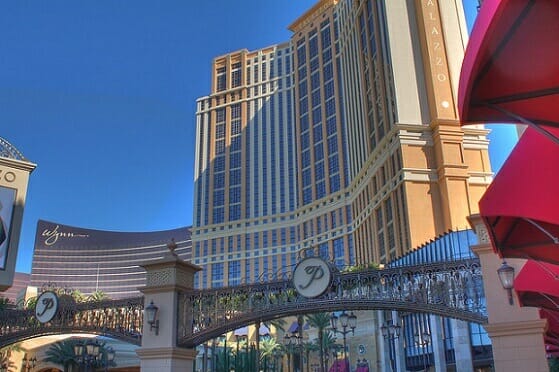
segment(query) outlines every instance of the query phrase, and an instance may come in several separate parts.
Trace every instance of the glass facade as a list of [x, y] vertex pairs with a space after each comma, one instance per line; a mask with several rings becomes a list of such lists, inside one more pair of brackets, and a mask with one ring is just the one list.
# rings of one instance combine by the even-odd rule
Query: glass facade
[[[456, 364], [455, 351], [457, 342], [469, 342], [468, 349], [472, 349], [472, 365], [477, 368], [487, 368], [493, 364], [491, 340], [482, 325], [474, 323], [468, 323], [467, 327], [461, 327], [466, 329], [467, 336], [463, 335], [459, 337], [455, 335], [460, 327], [456, 326], [456, 320], [422, 313], [405, 313], [401, 318], [405, 349], [405, 358], [407, 370], [411, 371], [424, 369], [426, 365], [435, 365], [432, 337], [422, 342], [417, 335], [429, 335], [440, 334], [447, 366], [451, 368]], [[395, 260], [386, 266], [390, 268], [419, 265], [432, 263], [476, 258], [470, 247], [478, 244], [476, 233], [471, 230], [461, 230], [447, 233], [409, 253]], [[483, 289], [483, 284], [480, 278], [478, 286]], [[461, 341], [454, 338], [458, 337]]]

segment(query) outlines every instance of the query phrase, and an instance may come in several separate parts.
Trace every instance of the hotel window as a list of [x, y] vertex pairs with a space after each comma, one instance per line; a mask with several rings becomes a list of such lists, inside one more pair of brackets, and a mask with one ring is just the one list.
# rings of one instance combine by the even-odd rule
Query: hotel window
[[216, 89], [218, 92], [226, 89], [226, 69], [225, 67], [221, 67], [216, 70], [217, 80]]
[[212, 288], [216, 288], [223, 287], [224, 271], [223, 263], [216, 263], [212, 265]]
[[229, 220], [231, 221], [235, 221], [241, 219], [241, 205], [239, 204], [229, 205]]
[[225, 136], [225, 124], [221, 123], [216, 125], [216, 138], [219, 139], [224, 138]]
[[[240, 136], [236, 136], [231, 138], [231, 142], [230, 151], [232, 152], [239, 151], [241, 150], [242, 140]], [[239, 126], [240, 128], [240, 124], [239, 122]]]
[[223, 223], [224, 221], [224, 208], [222, 207], [218, 207], [220, 208], [214, 208], [213, 213], [213, 222], [214, 224]]
[[224, 153], [225, 151], [225, 140], [223, 139], [219, 140], [217, 140], [215, 144], [215, 155], [219, 155]]
[[317, 89], [320, 88], [320, 71], [315, 71], [311, 76], [311, 89], [313, 92]]
[[304, 39], [302, 39], [298, 41], [297, 46], [297, 55], [298, 65], [299, 67], [305, 64], [306, 62], [306, 51], [304, 41]]
[[240, 261], [236, 260], [234, 261], [230, 261], [229, 264], [229, 272], [228, 285], [236, 285], [240, 284], [241, 280], [241, 266]]
[[313, 30], [309, 35], [309, 49], [310, 57], [311, 59], [318, 55], [318, 39], [316, 30]]
[[238, 62], [232, 65], [232, 70], [231, 75], [232, 75], [231, 79], [233, 88], [238, 87], [241, 85], [242, 74], [241, 73], [241, 64], [242, 63]]

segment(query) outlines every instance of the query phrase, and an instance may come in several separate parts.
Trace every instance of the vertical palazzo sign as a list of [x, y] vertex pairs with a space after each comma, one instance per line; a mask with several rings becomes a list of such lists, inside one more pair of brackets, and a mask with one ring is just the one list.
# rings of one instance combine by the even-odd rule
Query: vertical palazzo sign
[[16, 195], [16, 190], [11, 188], [0, 186], [0, 270], [5, 270], [7, 261], [10, 236], [11, 226]]
[[441, 19], [438, 0], [421, 0], [421, 5], [418, 9], [418, 22], [424, 45], [424, 61], [427, 88], [430, 92], [429, 98], [430, 102], [431, 112], [433, 119], [440, 119], [455, 120], [457, 116], [450, 78], [447, 60], [447, 53]]

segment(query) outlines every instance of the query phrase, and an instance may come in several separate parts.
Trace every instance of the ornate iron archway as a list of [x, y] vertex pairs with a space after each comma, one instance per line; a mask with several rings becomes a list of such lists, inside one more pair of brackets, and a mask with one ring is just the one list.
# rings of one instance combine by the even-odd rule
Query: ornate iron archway
[[138, 345], [141, 345], [141, 333], [143, 322], [143, 297], [128, 299], [76, 303], [69, 295], [62, 295], [60, 299], [60, 305], [53, 319], [45, 323], [41, 323], [37, 318], [34, 309], [5, 309], [0, 312], [0, 348], [21, 341], [37, 337], [56, 334], [81, 333], [104, 335]]
[[301, 295], [296, 291], [291, 278], [263, 283], [216, 289], [188, 291], [180, 294], [178, 344], [184, 347], [192, 347], [239, 327], [259, 321], [266, 321], [286, 316], [317, 312], [340, 310], [369, 310], [390, 309], [411, 312], [424, 312], [479, 323], [486, 323], [487, 317], [480, 264], [477, 258], [457, 261], [379, 270], [368, 270], [346, 273], [334, 271], [331, 283], [327, 291], [318, 297], [308, 298]]
[[[370, 269], [352, 272], [340, 272], [333, 269], [330, 284], [323, 294], [312, 298], [304, 297], [295, 289], [290, 274], [285, 279], [226, 288], [184, 291], [179, 293], [177, 345], [189, 348], [245, 325], [291, 315], [306, 313], [341, 310], [368, 310], [389, 309], [410, 312], [424, 312], [484, 324], [487, 320], [480, 264], [477, 258], [459, 261], [377, 270]], [[0, 348], [18, 341], [49, 334], [77, 333], [90, 333], [104, 335], [140, 345], [142, 336], [144, 297], [122, 300], [79, 303], [61, 297], [62, 301], [55, 317], [47, 323], [40, 323], [36, 318], [33, 310], [5, 310], [0, 313]]]

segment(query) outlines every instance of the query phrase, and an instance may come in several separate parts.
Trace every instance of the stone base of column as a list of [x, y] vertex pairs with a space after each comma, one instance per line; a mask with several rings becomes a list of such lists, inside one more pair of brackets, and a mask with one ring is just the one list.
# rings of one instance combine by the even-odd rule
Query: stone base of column
[[175, 372], [194, 371], [194, 360], [195, 362], [197, 352], [193, 349], [173, 348], [141, 348], [135, 351], [140, 359], [140, 370], [143, 372]]
[[495, 371], [519, 372], [534, 371], [548, 372], [549, 369], [545, 355], [545, 349], [543, 335], [545, 331], [546, 320], [539, 320], [512, 322], [508, 322], [488, 324], [484, 326], [492, 340], [495, 367]]

